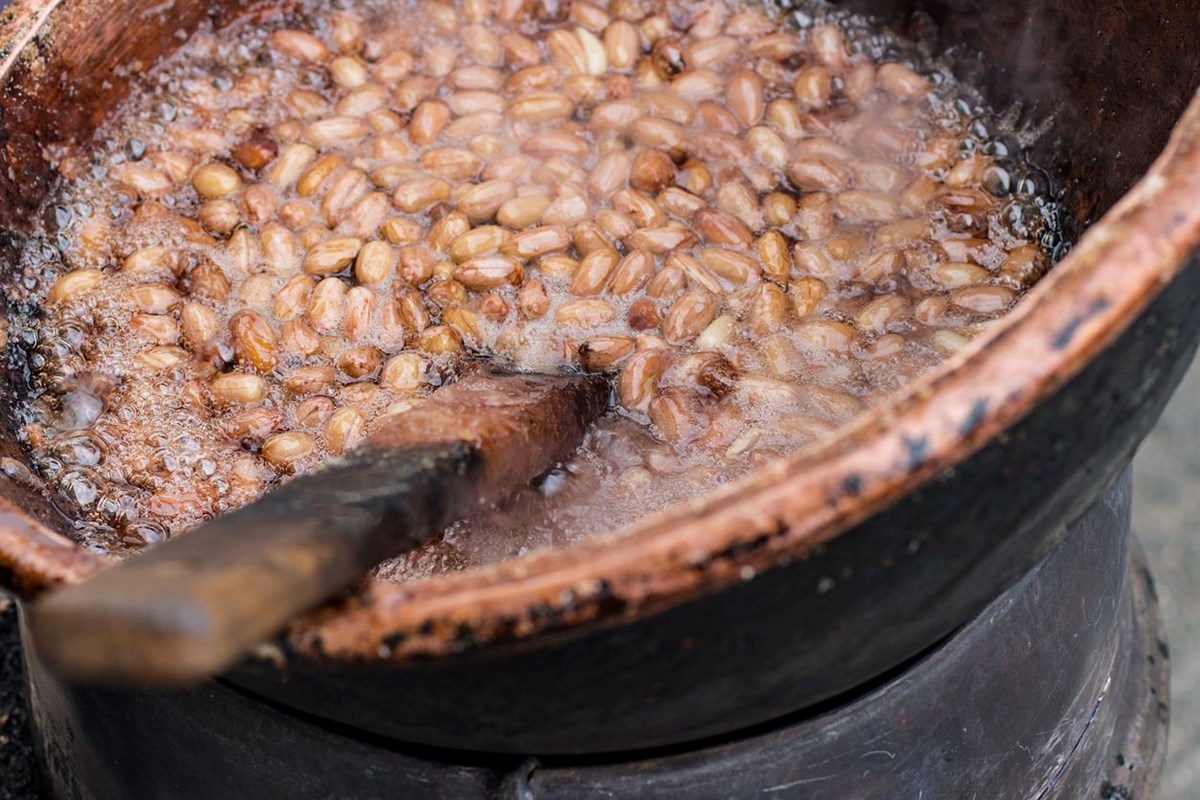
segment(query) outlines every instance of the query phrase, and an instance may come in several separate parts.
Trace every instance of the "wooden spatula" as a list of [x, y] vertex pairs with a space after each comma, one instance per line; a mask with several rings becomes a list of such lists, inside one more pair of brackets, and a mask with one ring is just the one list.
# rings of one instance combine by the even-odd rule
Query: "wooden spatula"
[[216, 519], [74, 586], [49, 594], [34, 607], [33, 628], [36, 649], [49, 667], [68, 679], [90, 683], [177, 685], [197, 681], [220, 672], [298, 615], [342, 591], [379, 562], [416, 546], [451, 522], [506, 495], [568, 455], [607, 403], [608, 385], [599, 377], [477, 373], [435, 392], [430, 400], [389, 422], [358, 449], [284, 485], [246, 507]]

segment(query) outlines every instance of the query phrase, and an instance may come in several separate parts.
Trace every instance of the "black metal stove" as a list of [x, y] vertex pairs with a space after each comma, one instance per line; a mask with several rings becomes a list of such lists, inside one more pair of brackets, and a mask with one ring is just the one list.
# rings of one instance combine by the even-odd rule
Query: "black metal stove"
[[1152, 578], [1129, 534], [1130, 482], [1127, 471], [1041, 564], [961, 630], [932, 650], [872, 685], [818, 709], [722, 738], [667, 751], [595, 758], [525, 759], [426, 749], [366, 737], [280, 708], [219, 682], [195, 692], [164, 694], [72, 689], [55, 683], [27, 652], [38, 753], [48, 794], [74, 798], [492, 798], [535, 800], [590, 798], [860, 798], [868, 800], [955, 798], [1153, 798], [1166, 749], [1168, 665]]

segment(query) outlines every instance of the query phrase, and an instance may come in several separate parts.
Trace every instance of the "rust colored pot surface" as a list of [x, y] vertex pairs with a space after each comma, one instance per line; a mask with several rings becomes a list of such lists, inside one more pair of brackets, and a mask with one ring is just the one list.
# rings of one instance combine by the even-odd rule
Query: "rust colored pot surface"
[[[278, 701], [399, 739], [491, 751], [573, 752], [625, 749], [678, 742], [769, 719], [844, 692], [913, 656], [958, 626], [1031, 568], [1124, 464], [1157, 416], [1195, 348], [1200, 322], [1192, 310], [1200, 293], [1200, 27], [1200, 2], [1143, 0], [1101, 10], [1084, 1], [993, 3], [935, 0], [879, 6], [939, 50], [956, 44], [980, 56], [976, 79], [999, 108], [1017, 100], [1028, 123], [1049, 122], [1038, 157], [1060, 176], [1082, 239], [1005, 320], [948, 362], [823, 443], [789, 456], [720, 491], [595, 540], [453, 575], [402, 584], [375, 583], [294, 623], [275, 649], [276, 659], [250, 662], [228, 678]], [[54, 181], [42, 154], [49, 144], [84, 143], [127, 87], [117, 65], [150, 65], [202, 22], [226, 23], [247, 10], [238, 0], [162, 5], [146, 0], [36, 0], [15, 3], [0, 21], [0, 80], [5, 87], [0, 129], [0, 221], [11, 256]], [[24, 596], [76, 581], [106, 564], [65, 537], [50, 502], [0, 474], [0, 569]], [[22, 460], [9, 410], [23, 378], [12, 369], [0, 385], [0, 457]]]

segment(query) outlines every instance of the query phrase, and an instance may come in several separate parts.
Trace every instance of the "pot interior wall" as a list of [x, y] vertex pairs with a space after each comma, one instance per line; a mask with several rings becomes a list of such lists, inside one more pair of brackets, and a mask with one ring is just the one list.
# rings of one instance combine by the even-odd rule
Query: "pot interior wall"
[[[975, 0], [910, 0], [901, 3], [855, 0], [842, 4], [854, 10], [889, 15], [896, 27], [940, 50], [955, 48], [961, 55], [965, 76], [985, 88], [996, 108], [1017, 107], [1028, 130], [1044, 128], [1037, 142], [1039, 162], [1061, 177], [1079, 228], [1102, 214], [1143, 173], [1164, 144], [1200, 77], [1200, 49], [1196, 42], [1170, 35], [1168, 20], [1183, 13], [1172, 0], [1145, 0], [1101, 8], [1083, 0], [1032, 0], [1028, 2], [992, 3]], [[11, 277], [22, 233], [36, 229], [38, 210], [54, 182], [53, 171], [40, 154], [60, 144], [86, 144], [107, 112], [128, 93], [127, 74], [138, 74], [179, 45], [179, 31], [190, 32], [206, 21], [223, 26], [254, 5], [238, 0], [174, 4], [166, 14], [158, 0], [44, 0], [42, 6], [57, 5], [43, 33], [30, 41], [9, 74], [0, 122], [0, 141], [7, 169], [0, 171], [0, 284]], [[22, 364], [5, 363], [0, 381], [0, 457], [23, 458], [13, 432], [12, 401], [27, 381]], [[0, 474], [0, 496], [62, 531], [63, 518], [48, 501], [9, 478], [6, 470]]]
[[983, 89], [996, 111], [1011, 109], [1018, 114], [1018, 128], [1036, 137], [1032, 152], [1037, 164], [1048, 169], [1067, 196], [1078, 234], [1116, 202], [1151, 165], [1200, 84], [1200, 46], [1193, 23], [1200, 8], [1187, 0], [1135, 0], [1123, 3], [1091, 3], [1084, 0], [1023, 0], [1019, 2], [982, 2], [978, 0], [847, 0], [836, 5], [889, 18], [895, 28], [941, 52], [952, 52], [964, 78]]

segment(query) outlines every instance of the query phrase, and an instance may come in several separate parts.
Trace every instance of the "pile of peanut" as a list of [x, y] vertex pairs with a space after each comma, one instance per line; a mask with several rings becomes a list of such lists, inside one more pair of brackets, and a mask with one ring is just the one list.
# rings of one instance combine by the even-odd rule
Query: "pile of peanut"
[[[255, 498], [280, 480], [355, 446], [386, 416], [404, 413], [454, 375], [464, 359], [484, 356], [532, 370], [588, 369], [614, 375], [614, 409], [561, 476], [587, 493], [539, 493], [538, 520], [458, 526], [452, 538], [460, 543], [481, 527], [536, 529], [550, 542], [593, 532], [696, 493], [825, 434], [961, 347], [1009, 308], [1049, 265], [1047, 250], [1018, 221], [1039, 214], [1006, 148], [978, 131], [986, 121], [950, 78], [916, 61], [885, 58], [862, 27], [830, 21], [798, 29], [759, 5], [651, 0], [424, 1], [280, 18], [197, 36], [162, 66], [109, 126], [99, 155], [64, 159], [63, 267], [48, 268], [27, 437], [41, 473], [80, 508], [82, 538], [110, 552], [150, 543]], [[618, 516], [594, 513], [618, 503]]]

